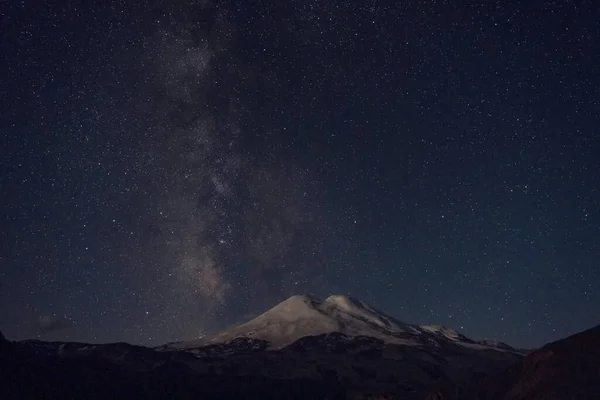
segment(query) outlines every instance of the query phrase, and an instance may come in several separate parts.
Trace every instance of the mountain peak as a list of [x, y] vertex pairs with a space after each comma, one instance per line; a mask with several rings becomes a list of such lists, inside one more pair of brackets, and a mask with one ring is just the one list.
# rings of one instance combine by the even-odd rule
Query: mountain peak
[[364, 306], [362, 302], [349, 296], [343, 295], [331, 295], [325, 299], [324, 302], [326, 304], [336, 305], [337, 306], [344, 309], [348, 309], [354, 307], [359, 307]]
[[324, 300], [305, 294], [298, 294], [288, 298], [259, 316], [229, 331], [220, 334], [211, 340], [212, 343], [227, 342], [241, 336], [268, 341], [275, 347], [284, 347], [303, 337], [338, 332], [348, 336], [371, 336], [385, 341], [400, 342], [406, 342], [406, 340], [397, 338], [394, 334], [405, 333], [421, 333], [417, 327], [403, 323], [377, 310], [365, 303], [355, 298], [345, 295], [331, 295]]
[[284, 305], [285, 304], [289, 305], [290, 304], [305, 304], [311, 306], [314, 304], [319, 302], [320, 301], [316, 298], [310, 295], [306, 294], [295, 294], [278, 304], [278, 306]]

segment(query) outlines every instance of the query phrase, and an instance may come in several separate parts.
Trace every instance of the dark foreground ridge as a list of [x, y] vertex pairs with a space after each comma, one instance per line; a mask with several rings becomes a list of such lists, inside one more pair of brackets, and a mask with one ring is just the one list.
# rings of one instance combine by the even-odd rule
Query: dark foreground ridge
[[284, 349], [268, 350], [265, 341], [247, 338], [239, 338], [227, 343], [206, 346], [191, 350], [170, 351], [153, 349], [121, 343], [97, 345], [74, 343], [30, 341], [12, 342], [2, 339], [0, 346], [0, 399], [130, 399], [134, 398], [159, 399], [373, 399], [387, 398], [424, 399], [433, 384], [452, 382], [456, 379], [463, 379], [473, 371], [480, 373], [498, 371], [519, 360], [519, 355], [497, 351], [484, 352], [466, 349], [443, 341], [424, 347], [392, 345], [371, 337], [350, 337], [340, 333], [333, 333], [302, 338]]
[[[321, 382], [309, 379], [280, 380], [258, 376], [241, 376], [213, 371], [199, 373], [189, 366], [195, 357], [183, 355], [162, 354], [153, 350], [122, 344], [113, 344], [97, 346], [89, 352], [83, 344], [30, 342], [14, 343], [3, 340], [0, 344], [0, 399], [11, 399], [267, 399], [305, 399], [314, 398], [345, 399], [345, 392], [334, 382]], [[52, 354], [56, 349], [63, 354]], [[84, 354], [73, 355], [78, 351]]]
[[586, 399], [600, 398], [600, 326], [550, 344], [523, 357], [511, 352], [471, 350], [441, 340], [431, 346], [403, 346], [364, 336], [352, 337], [339, 333], [304, 337], [284, 349], [268, 350], [268, 343], [257, 339], [239, 338], [227, 343], [215, 344], [191, 350], [160, 350], [120, 343], [97, 345], [77, 343], [29, 341], [9, 342], [0, 334], [0, 399], [307, 399], [511, 400]]
[[545, 400], [556, 399], [583, 400], [600, 399], [600, 325], [593, 328], [549, 344], [529, 354], [517, 363], [511, 366], [499, 374], [491, 374], [462, 385], [449, 386], [442, 390], [434, 392], [429, 396], [429, 400]]

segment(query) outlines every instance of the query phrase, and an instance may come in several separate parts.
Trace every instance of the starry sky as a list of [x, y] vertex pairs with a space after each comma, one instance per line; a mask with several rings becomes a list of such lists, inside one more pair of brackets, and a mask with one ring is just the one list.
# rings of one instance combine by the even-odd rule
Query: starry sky
[[520, 347], [534, 347], [600, 323], [600, 37], [600, 11], [595, 1], [462, 2], [440, 1], [186, 1], [22, 1], [3, 2], [0, 9], [2, 48], [0, 99], [0, 327], [8, 338], [101, 342], [120, 341], [149, 345], [196, 338], [247, 320], [294, 293], [350, 294], [406, 322], [446, 324], [476, 339], [497, 339]]

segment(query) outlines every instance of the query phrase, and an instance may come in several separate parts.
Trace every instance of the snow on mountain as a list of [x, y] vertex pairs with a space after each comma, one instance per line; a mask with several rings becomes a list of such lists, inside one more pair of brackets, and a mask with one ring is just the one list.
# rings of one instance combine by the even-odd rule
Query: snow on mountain
[[468, 338], [456, 331], [450, 328], [446, 327], [442, 325], [421, 325], [420, 328], [421, 330], [442, 335], [447, 338], [453, 341], [463, 341]]
[[230, 330], [221, 333], [210, 339], [168, 344], [164, 349], [190, 349], [209, 344], [225, 343], [241, 337], [261, 340], [269, 342], [272, 348], [283, 348], [306, 336], [313, 336], [336, 332], [349, 336], [367, 336], [379, 339], [387, 343], [413, 346], [432, 345], [436, 346], [439, 341], [449, 342], [474, 349], [480, 348], [484, 349], [507, 350], [501, 347], [473, 341], [456, 331], [439, 325], [426, 325], [422, 326], [407, 324], [389, 316], [361, 301], [344, 295], [332, 295], [322, 301], [307, 295], [294, 295], [257, 317]]
[[322, 302], [306, 295], [297, 295], [289, 298], [258, 317], [229, 331], [216, 336], [210, 342], [225, 342], [240, 336], [244, 336], [268, 341], [275, 347], [284, 347], [305, 336], [311, 336], [334, 332], [338, 332], [351, 336], [365, 335], [384, 339], [389, 337], [388, 332], [413, 332], [414, 328], [394, 320], [359, 301], [351, 299], [345, 296], [331, 296]]

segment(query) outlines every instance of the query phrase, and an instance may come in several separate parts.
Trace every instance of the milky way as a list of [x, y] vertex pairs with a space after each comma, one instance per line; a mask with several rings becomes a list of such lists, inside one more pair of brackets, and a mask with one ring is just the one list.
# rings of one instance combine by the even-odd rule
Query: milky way
[[[252, 152], [245, 148], [240, 135], [244, 118], [237, 92], [246, 69], [228, 53], [228, 45], [237, 34], [222, 12], [203, 5], [196, 8], [189, 6], [182, 18], [171, 16], [169, 23], [159, 22], [158, 33], [150, 38], [147, 55], [149, 80], [148, 109], [150, 124], [143, 140], [147, 146], [142, 153], [146, 169], [153, 171], [150, 179], [157, 196], [144, 199], [143, 208], [154, 210], [150, 221], [156, 228], [150, 241], [159, 244], [154, 247], [148, 243], [148, 264], [159, 264], [153, 272], [160, 283], [159, 291], [164, 291], [165, 308], [172, 317], [194, 331], [212, 330], [219, 322], [218, 316], [227, 311], [230, 298], [241, 300], [248, 310], [264, 307], [295, 291], [316, 287], [325, 264], [318, 254], [325, 238], [325, 228], [317, 216], [320, 211], [317, 182], [308, 176], [308, 171], [274, 153]], [[189, 19], [196, 9], [204, 23]], [[246, 147], [254, 140], [245, 138]]]

